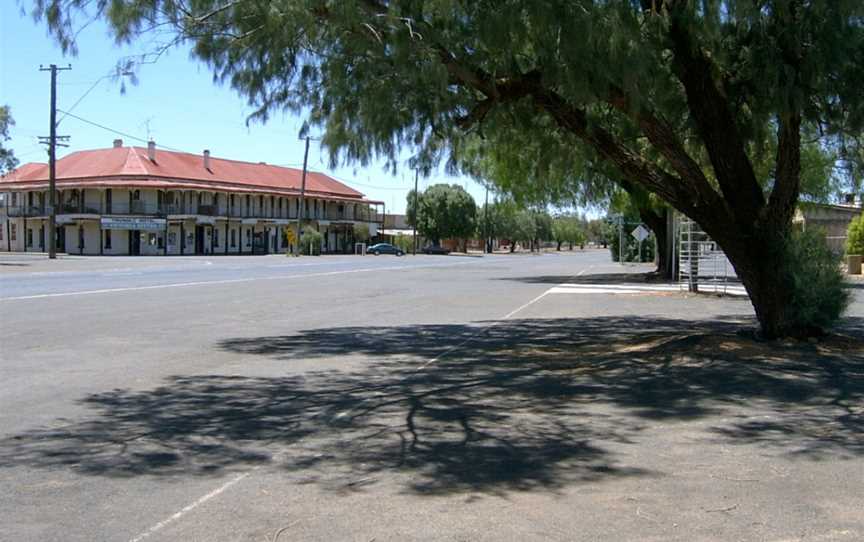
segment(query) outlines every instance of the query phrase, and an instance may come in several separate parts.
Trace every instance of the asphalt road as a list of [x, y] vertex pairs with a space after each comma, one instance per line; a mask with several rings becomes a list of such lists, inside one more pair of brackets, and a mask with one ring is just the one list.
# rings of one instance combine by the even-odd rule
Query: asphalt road
[[[668, 292], [618, 296], [607, 292], [633, 280], [601, 250], [570, 255], [467, 257], [358, 257], [70, 258], [51, 263], [33, 255], [0, 257], [0, 540], [595, 540], [856, 540], [864, 537], [864, 439], [860, 419], [864, 384], [854, 374], [840, 404], [813, 391], [807, 397], [826, 409], [819, 419], [812, 405], [802, 418], [788, 419], [801, 390], [768, 395], [763, 380], [732, 390], [712, 387], [721, 381], [745, 382], [739, 374], [684, 385], [679, 394], [654, 396], [657, 376], [636, 366], [575, 385], [583, 368], [566, 374], [549, 369], [570, 351], [590, 353], [649, 334], [704, 329], [714, 332], [752, 322], [752, 310], [745, 299], [684, 296]], [[780, 424], [756, 430], [748, 423], [765, 418], [814, 430], [800, 435]], [[856, 302], [846, 323], [847, 333], [860, 333], [861, 303]], [[571, 283], [586, 285], [576, 293], [558, 285]], [[819, 435], [833, 423], [840, 424], [833, 435]]]

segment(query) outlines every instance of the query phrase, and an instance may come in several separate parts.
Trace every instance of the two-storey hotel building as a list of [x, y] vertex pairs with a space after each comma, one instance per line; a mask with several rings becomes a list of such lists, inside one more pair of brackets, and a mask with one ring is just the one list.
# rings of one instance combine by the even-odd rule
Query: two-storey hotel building
[[[294, 229], [300, 212], [301, 171], [291, 168], [211, 157], [209, 151], [197, 154], [166, 151], [151, 143], [146, 147], [124, 147], [122, 140], [115, 140], [112, 148], [74, 152], [56, 161], [56, 249], [70, 254], [103, 255], [261, 254], [290, 251], [292, 235], [285, 235], [286, 229]], [[377, 210], [383, 203], [365, 199], [363, 194], [322, 173], [307, 171], [302, 229], [314, 228], [323, 234], [322, 253], [352, 252], [355, 226], [367, 227], [374, 237], [385, 216]], [[28, 162], [0, 179], [0, 251], [47, 251], [49, 212], [49, 165]]]

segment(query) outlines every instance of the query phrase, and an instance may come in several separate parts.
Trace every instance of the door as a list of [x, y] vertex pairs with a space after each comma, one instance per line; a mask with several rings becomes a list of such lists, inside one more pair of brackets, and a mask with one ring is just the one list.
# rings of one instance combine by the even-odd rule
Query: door
[[195, 226], [195, 254], [204, 254], [204, 250], [205, 230], [204, 226]]
[[268, 240], [266, 236], [266, 232], [253, 232], [252, 240], [253, 242], [253, 248], [252, 250], [253, 254], [268, 254]]
[[105, 214], [112, 214], [112, 189], [108, 188], [110, 189], [106, 189], [105, 196]]
[[65, 227], [61, 225], [55, 228], [55, 247], [57, 252], [66, 252], [65, 243], [66, 236]]
[[129, 255], [140, 255], [141, 251], [140, 242], [140, 230], [128, 230], [129, 240]]

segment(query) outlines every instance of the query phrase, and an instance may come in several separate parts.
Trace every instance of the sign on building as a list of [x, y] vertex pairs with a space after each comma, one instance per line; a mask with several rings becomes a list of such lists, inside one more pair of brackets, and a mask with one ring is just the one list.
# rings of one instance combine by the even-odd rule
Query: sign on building
[[166, 220], [157, 218], [129, 217], [103, 217], [101, 220], [102, 229], [115, 230], [164, 230], [166, 225]]

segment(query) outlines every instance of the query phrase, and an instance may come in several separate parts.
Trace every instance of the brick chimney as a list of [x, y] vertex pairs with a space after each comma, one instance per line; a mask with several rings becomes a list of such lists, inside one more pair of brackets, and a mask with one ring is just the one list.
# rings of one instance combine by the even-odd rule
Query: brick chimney
[[210, 169], [210, 151], [206, 148], [203, 152], [203, 164], [205, 169], [209, 171]]
[[148, 158], [150, 161], [155, 163], [156, 159], [156, 145], [155, 141], [149, 141], [148, 144]]
[[123, 140], [121, 139], [114, 139], [113, 142], [113, 148], [121, 148], [123, 145]]

